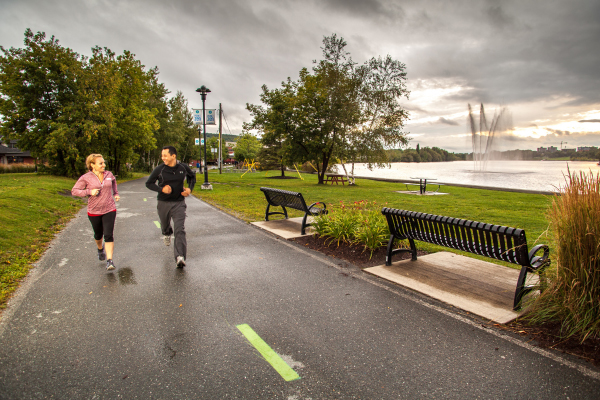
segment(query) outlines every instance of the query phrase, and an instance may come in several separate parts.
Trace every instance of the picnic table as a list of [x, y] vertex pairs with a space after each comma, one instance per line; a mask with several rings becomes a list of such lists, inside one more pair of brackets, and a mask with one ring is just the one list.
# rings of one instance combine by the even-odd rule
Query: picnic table
[[336, 186], [340, 182], [344, 185], [347, 180], [346, 176], [345, 175], [335, 174], [326, 174], [325, 177], [324, 182], [326, 185], [329, 181], [333, 185], [335, 182]]
[[437, 180], [437, 178], [417, 177], [411, 177], [411, 179], [418, 179], [419, 181], [420, 194], [424, 194], [426, 193], [427, 185], [427, 181], [430, 180]]

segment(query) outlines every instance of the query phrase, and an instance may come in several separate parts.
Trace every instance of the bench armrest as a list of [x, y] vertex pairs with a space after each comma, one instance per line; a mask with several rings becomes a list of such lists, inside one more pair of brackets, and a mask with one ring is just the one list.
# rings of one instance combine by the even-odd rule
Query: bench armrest
[[[533, 271], [542, 270], [550, 263], [549, 256], [549, 247], [543, 243], [532, 248], [528, 255], [530, 263], [530, 267], [531, 267]], [[543, 250], [543, 255], [541, 256], [534, 255], [541, 250]]]
[[326, 210], [326, 204], [321, 202], [316, 202], [314, 203], [309, 206], [308, 205], [308, 210], [310, 210], [315, 206], [319, 204], [322, 204], [323, 205], [322, 210], [324, 210], [320, 212], [322, 212]]

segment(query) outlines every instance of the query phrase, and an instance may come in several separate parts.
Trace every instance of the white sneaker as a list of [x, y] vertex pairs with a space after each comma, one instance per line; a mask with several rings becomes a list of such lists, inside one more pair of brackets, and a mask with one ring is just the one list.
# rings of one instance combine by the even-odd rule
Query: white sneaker
[[170, 235], [167, 235], [163, 236], [163, 239], [165, 246], [170, 246], [171, 241], [171, 237]]
[[183, 268], [185, 265], [186, 267], [185, 258], [182, 256], [178, 256], [176, 259], [176, 263], [178, 268]]

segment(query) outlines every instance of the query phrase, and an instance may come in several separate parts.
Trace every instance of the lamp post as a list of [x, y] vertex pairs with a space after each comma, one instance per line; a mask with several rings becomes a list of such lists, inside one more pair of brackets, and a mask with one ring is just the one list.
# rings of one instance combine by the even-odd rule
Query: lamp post
[[212, 91], [205, 86], [203, 84], [200, 88], [196, 89], [196, 92], [199, 92], [201, 96], [203, 108], [202, 122], [203, 122], [204, 146], [204, 174], [205, 180], [203, 184], [201, 185], [201, 189], [212, 189], [212, 185], [208, 181], [207, 162], [206, 147], [207, 143], [206, 138], [206, 121], [205, 102], [207, 94]]

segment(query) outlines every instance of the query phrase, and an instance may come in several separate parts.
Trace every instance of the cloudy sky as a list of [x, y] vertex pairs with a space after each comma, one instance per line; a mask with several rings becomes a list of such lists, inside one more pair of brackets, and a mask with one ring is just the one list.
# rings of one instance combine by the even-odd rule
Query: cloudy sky
[[90, 55], [92, 46], [108, 47], [118, 54], [130, 49], [147, 67], [159, 67], [161, 80], [172, 93], [182, 91], [192, 108], [201, 108], [201, 100], [195, 89], [204, 84], [212, 90], [207, 99], [207, 108], [215, 108], [222, 102], [227, 122], [224, 133], [240, 134], [242, 123], [250, 119], [245, 103], [258, 104], [261, 85], [276, 87], [288, 77], [296, 80], [301, 67], [312, 67], [312, 60], [321, 59], [322, 38], [334, 33], [344, 38], [354, 61], [361, 63], [372, 57], [389, 55], [406, 64], [410, 96], [400, 102], [411, 114], [405, 129], [411, 138], [411, 147], [438, 146], [454, 152], [471, 152], [471, 139], [467, 124], [467, 105], [484, 104], [489, 121], [503, 106], [511, 113], [514, 130], [500, 141], [501, 149], [532, 149], [549, 146], [572, 148], [579, 146], [600, 146], [600, 2], [596, 0], [413, 0], [300, 0], [195, 0], [52, 0], [0, 0], [0, 46], [22, 48], [25, 28], [44, 32], [81, 54]]

